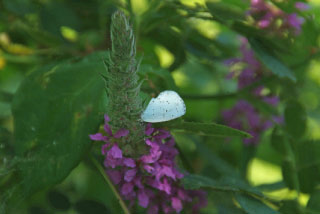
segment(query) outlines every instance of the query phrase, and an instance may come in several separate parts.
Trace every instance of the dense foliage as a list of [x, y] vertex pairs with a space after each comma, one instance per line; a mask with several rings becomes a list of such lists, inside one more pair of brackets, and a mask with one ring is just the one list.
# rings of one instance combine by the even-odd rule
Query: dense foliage
[[[300, 0], [129, 0], [1, 0], [0, 5], [0, 213], [42, 214], [47, 213], [163, 213], [274, 214], [313, 214], [320, 213], [320, 97], [320, 2], [316, 0], [305, 1]], [[187, 113], [182, 118], [162, 123], [147, 124], [140, 121], [139, 116], [150, 100], [164, 90], [173, 90], [179, 93], [185, 102]], [[118, 23], [110, 17], [118, 10], [125, 12], [130, 24], [122, 17]]]

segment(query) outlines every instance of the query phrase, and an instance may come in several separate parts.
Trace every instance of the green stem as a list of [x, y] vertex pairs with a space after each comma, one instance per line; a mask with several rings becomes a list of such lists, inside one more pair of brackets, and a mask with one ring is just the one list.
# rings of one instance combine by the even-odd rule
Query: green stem
[[90, 159], [95, 166], [103, 177], [106, 182], [110, 187], [112, 191], [115, 195], [116, 197], [119, 201], [119, 203], [125, 214], [130, 214], [130, 212], [128, 208], [122, 198], [117, 190], [110, 180], [106, 173], [105, 172], [103, 168], [97, 160], [91, 155], [90, 154]]

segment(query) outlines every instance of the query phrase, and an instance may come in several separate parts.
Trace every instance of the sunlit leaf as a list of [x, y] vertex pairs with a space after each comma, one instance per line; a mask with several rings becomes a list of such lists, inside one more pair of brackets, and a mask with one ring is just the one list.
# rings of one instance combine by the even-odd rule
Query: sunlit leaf
[[244, 19], [245, 17], [245, 11], [243, 11], [239, 8], [234, 5], [228, 4], [221, 2], [209, 2], [206, 4], [209, 9], [210, 13], [215, 17], [217, 17], [222, 20], [224, 21], [229, 20], [235, 20]]
[[277, 211], [272, 209], [262, 202], [252, 197], [242, 194], [236, 194], [236, 199], [239, 203], [242, 208], [243, 209], [249, 214], [258, 214], [256, 213], [263, 214], [281, 214]]
[[299, 102], [292, 100], [287, 103], [284, 114], [285, 124], [286, 129], [290, 135], [291, 135], [297, 139], [303, 136], [305, 132], [306, 128], [307, 116], [305, 110], [305, 108]]

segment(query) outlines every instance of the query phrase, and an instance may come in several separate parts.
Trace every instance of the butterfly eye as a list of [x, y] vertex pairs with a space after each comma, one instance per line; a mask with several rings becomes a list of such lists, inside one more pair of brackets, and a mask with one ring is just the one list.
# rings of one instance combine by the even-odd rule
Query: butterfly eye
[[174, 91], [162, 91], [158, 96], [158, 97], [152, 99], [149, 103], [147, 107], [144, 111], [141, 116], [141, 119], [146, 122], [156, 123], [157, 122], [163, 122], [175, 119], [182, 116], [186, 113], [186, 109], [185, 104], [181, 97]]

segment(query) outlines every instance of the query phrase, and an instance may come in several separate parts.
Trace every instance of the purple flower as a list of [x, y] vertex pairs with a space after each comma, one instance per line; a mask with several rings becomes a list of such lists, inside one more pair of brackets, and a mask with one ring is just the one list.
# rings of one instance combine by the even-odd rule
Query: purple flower
[[124, 176], [124, 180], [127, 182], [128, 182], [132, 181], [135, 177], [137, 172], [137, 169], [131, 169], [127, 171], [126, 171]]
[[106, 172], [109, 177], [110, 177], [111, 181], [115, 184], [119, 184], [121, 181], [121, 179], [122, 175], [120, 171], [116, 170], [107, 170]]
[[[272, 118], [265, 116], [259, 112], [256, 108], [244, 100], [240, 100], [230, 109], [226, 110], [222, 112], [222, 117], [226, 125], [227, 125], [233, 128], [246, 131], [252, 135], [252, 138], [244, 139], [244, 144], [256, 144], [259, 142], [261, 133], [271, 127], [272, 127], [275, 122]], [[239, 90], [250, 85], [260, 80], [263, 72], [268, 73], [268, 72], [261, 64], [256, 58], [252, 49], [250, 49], [248, 42], [246, 38], [240, 38], [241, 43], [240, 50], [243, 56], [236, 58], [232, 58], [231, 62], [241, 63], [241, 70], [230, 70], [234, 77], [237, 77], [238, 86]], [[277, 96], [271, 95], [266, 96], [263, 92], [264, 86], [258, 86], [255, 88], [253, 88], [251, 92], [252, 96], [265, 102], [273, 107], [277, 106], [279, 102], [279, 98]], [[267, 5], [265, 5], [264, 1], [252, 1], [256, 9], [263, 10], [270, 7]]]
[[182, 204], [180, 199], [176, 197], [172, 197], [171, 200], [172, 208], [174, 208], [178, 214], [179, 213], [180, 213], [182, 209]]
[[121, 191], [122, 195], [126, 195], [132, 192], [134, 187], [133, 183], [129, 182], [130, 183], [124, 183], [126, 184], [122, 185]]
[[117, 158], [121, 159], [122, 157], [122, 152], [120, 148], [119, 148], [117, 144], [114, 144], [112, 148], [111, 148], [109, 152], [112, 157], [116, 159]]
[[108, 139], [108, 137], [106, 136], [104, 136], [100, 133], [95, 133], [97, 134], [89, 135], [89, 136], [91, 140], [98, 141], [107, 141]]
[[[304, 18], [299, 17], [295, 14], [287, 14], [278, 8], [270, 4], [266, 1], [262, 0], [251, 0], [251, 6], [247, 14], [253, 17], [255, 21], [255, 25], [259, 28], [267, 30], [269, 33], [285, 35], [287, 31], [292, 32], [293, 29], [295, 36], [299, 34], [301, 30], [301, 26], [304, 21]], [[295, 5], [296, 8], [300, 10], [305, 10], [309, 8], [308, 5], [302, 2], [297, 2]], [[278, 20], [282, 20], [282, 22], [278, 22]]]
[[310, 5], [306, 4], [308, 3], [300, 2], [296, 2], [295, 5], [296, 8], [302, 11], [309, 10], [310, 9]]
[[139, 190], [138, 195], [139, 205], [145, 208], [147, 208], [147, 207], [149, 203], [149, 197], [144, 190]]
[[133, 168], [137, 166], [136, 165], [135, 161], [131, 158], [124, 158], [123, 161], [123, 163], [125, 166]]
[[233, 108], [226, 110], [222, 112], [223, 119], [227, 125], [231, 126], [230, 127], [246, 131], [252, 135], [253, 137], [252, 138], [244, 139], [244, 143], [247, 144], [256, 144], [259, 142], [261, 133], [267, 129], [271, 127], [270, 126], [265, 124], [273, 124], [270, 120], [263, 117], [260, 114], [252, 105], [247, 102], [243, 100], [239, 100]]
[[300, 17], [298, 17], [296, 13], [292, 13], [287, 16], [286, 20], [289, 26], [293, 28], [295, 32], [296, 35], [300, 34], [301, 30], [301, 26], [304, 22], [304, 19]]
[[[148, 213], [156, 214], [160, 212], [163, 213], [178, 213], [182, 210], [184, 205], [192, 202], [199, 195], [194, 195], [194, 191], [185, 190], [180, 186], [179, 181], [183, 176], [178, 170], [174, 160], [179, 152], [174, 148], [175, 144], [174, 139], [168, 131], [161, 129], [155, 129], [148, 123], [145, 132], [148, 137], [145, 141], [146, 145], [149, 149], [148, 153], [137, 158], [127, 157], [123, 154], [122, 150], [116, 142], [120, 138], [126, 137], [129, 133], [127, 130], [121, 129], [114, 134], [112, 133], [110, 125], [107, 123], [111, 120], [106, 115], [104, 129], [107, 136], [100, 134], [94, 134], [92, 138], [106, 142], [101, 149], [105, 159], [104, 164], [107, 169], [106, 172], [114, 184], [118, 186], [120, 192], [124, 199], [129, 200], [132, 206], [136, 199], [140, 206], [148, 209]], [[193, 206], [194, 213], [198, 213], [199, 209], [203, 207], [198, 201], [197, 207]]]
[[129, 133], [129, 131], [125, 129], [121, 129], [119, 130], [118, 130], [114, 136], [116, 138], [124, 137], [128, 135]]

